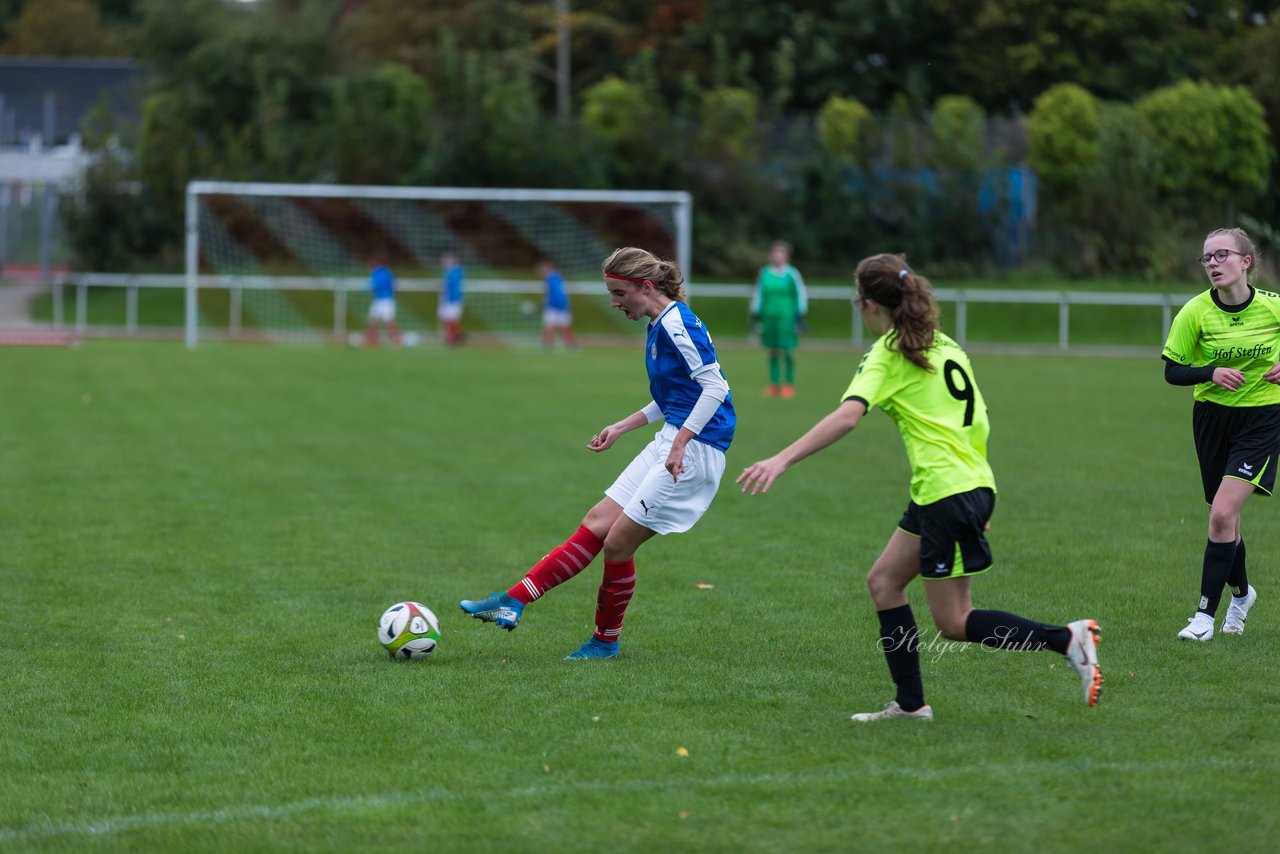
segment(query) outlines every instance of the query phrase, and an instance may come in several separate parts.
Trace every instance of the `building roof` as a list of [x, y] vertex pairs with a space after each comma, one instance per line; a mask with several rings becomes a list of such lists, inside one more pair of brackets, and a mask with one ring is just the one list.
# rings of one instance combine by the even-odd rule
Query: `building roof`
[[[105, 94], [118, 114], [133, 119], [137, 117], [147, 70], [128, 59], [106, 58], [38, 58], [0, 57], [0, 98], [4, 99], [0, 113], [0, 146], [28, 146], [34, 137], [40, 137], [44, 146], [65, 144], [78, 130], [84, 118]], [[47, 103], [52, 98], [53, 140], [44, 139]]]

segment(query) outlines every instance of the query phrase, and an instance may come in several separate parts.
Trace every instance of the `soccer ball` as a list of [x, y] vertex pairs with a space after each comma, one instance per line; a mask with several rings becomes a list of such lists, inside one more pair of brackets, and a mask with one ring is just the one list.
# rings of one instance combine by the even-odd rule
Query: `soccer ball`
[[419, 333], [411, 331], [403, 333], [402, 338], [402, 344], [408, 348], [415, 348], [421, 345], [421, 337]]
[[418, 602], [406, 601], [394, 605], [385, 611], [380, 620], [378, 630], [378, 640], [387, 651], [391, 658], [399, 660], [427, 658], [436, 649], [440, 638], [437, 618], [431, 610]]

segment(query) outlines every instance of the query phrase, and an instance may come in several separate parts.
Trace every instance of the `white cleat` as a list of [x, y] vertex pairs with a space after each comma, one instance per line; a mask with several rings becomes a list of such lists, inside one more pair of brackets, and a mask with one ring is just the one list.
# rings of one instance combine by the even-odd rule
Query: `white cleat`
[[1239, 600], [1233, 596], [1220, 631], [1226, 635], [1242, 635], [1244, 630], [1244, 624], [1250, 609], [1257, 599], [1257, 591], [1250, 585], [1247, 589], [1246, 596]]
[[857, 722], [867, 722], [894, 719], [912, 719], [922, 721], [933, 721], [933, 713], [930, 705], [925, 705], [914, 711], [909, 712], [902, 709], [896, 701], [889, 701], [882, 710], [876, 712], [858, 713], [852, 715], [851, 720]]
[[1214, 633], [1214, 617], [1198, 611], [1188, 621], [1188, 626], [1178, 633], [1178, 638], [1188, 640], [1203, 642], [1211, 640]]
[[1097, 656], [1097, 648], [1101, 640], [1099, 627], [1095, 620], [1085, 619], [1069, 623], [1066, 627], [1071, 633], [1071, 639], [1065, 657], [1070, 665], [1081, 678], [1084, 698], [1087, 706], [1094, 707], [1098, 704], [1103, 684], [1103, 679]]

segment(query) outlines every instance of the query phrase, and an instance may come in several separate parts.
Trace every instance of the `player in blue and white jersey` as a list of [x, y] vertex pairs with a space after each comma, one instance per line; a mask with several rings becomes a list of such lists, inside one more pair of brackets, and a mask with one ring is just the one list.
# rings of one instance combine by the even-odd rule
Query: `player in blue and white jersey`
[[563, 276], [549, 260], [544, 260], [538, 266], [538, 270], [544, 281], [544, 298], [542, 344], [545, 349], [551, 349], [554, 345], [556, 331], [559, 330], [566, 346], [571, 348], [575, 346], [569, 297], [565, 287]]
[[388, 266], [385, 256], [379, 255], [374, 258], [369, 284], [371, 299], [367, 322], [366, 341], [367, 346], [376, 346], [378, 342], [378, 323], [383, 324], [392, 343], [399, 347], [401, 337], [396, 321], [396, 308], [394, 275]]
[[444, 271], [442, 290], [439, 300], [437, 315], [442, 327], [444, 343], [448, 346], [454, 346], [462, 343], [464, 337], [461, 327], [461, 320], [463, 312], [464, 268], [453, 253], [447, 253], [441, 258]]
[[717, 491], [725, 466], [725, 454], [734, 436], [736, 418], [729, 389], [707, 329], [683, 301], [683, 278], [678, 266], [632, 246], [614, 251], [602, 266], [612, 305], [632, 321], [647, 317], [646, 364], [652, 401], [640, 410], [598, 431], [586, 447], [598, 453], [610, 449], [621, 435], [660, 420], [664, 423], [651, 442], [637, 455], [585, 517], [573, 536], [548, 554], [506, 592], [460, 603], [463, 612], [511, 631], [517, 627], [525, 605], [578, 574], [603, 550], [605, 575], [598, 591], [594, 636], [567, 657], [567, 661], [615, 658], [623, 618], [635, 587], [634, 553], [652, 535], [686, 532], [704, 515]]

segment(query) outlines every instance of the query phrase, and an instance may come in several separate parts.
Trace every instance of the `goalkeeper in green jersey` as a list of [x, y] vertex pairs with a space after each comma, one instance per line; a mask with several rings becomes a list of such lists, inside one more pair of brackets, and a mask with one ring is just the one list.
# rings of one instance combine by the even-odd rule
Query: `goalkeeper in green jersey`
[[759, 332], [761, 342], [769, 353], [769, 384], [766, 389], [767, 396], [794, 397], [794, 351], [797, 345], [799, 332], [803, 331], [808, 306], [807, 295], [803, 278], [797, 269], [789, 263], [791, 248], [789, 244], [779, 241], [772, 243], [769, 255], [769, 263], [759, 271], [751, 304], [752, 327]]
[[1186, 303], [1173, 320], [1163, 354], [1167, 383], [1194, 386], [1192, 417], [1193, 435], [1209, 517], [1198, 608], [1177, 637], [1201, 643], [1213, 639], [1216, 613], [1226, 585], [1233, 595], [1220, 631], [1229, 635], [1243, 634], [1245, 620], [1258, 595], [1248, 581], [1240, 520], [1242, 507], [1252, 494], [1272, 495], [1280, 447], [1280, 294], [1254, 288], [1249, 282], [1257, 267], [1257, 251], [1243, 229], [1217, 229], [1207, 236], [1199, 259], [1212, 286]]
[[[856, 299], [868, 329], [879, 337], [864, 356], [838, 408], [780, 453], [746, 467], [737, 480], [752, 494], [767, 490], [791, 465], [831, 445], [851, 431], [871, 408], [881, 407], [898, 425], [912, 470], [909, 502], [900, 522], [866, 577], [880, 626], [879, 640], [897, 695], [882, 710], [852, 715], [858, 723], [894, 719], [933, 720], [932, 708], [925, 703], [919, 663], [921, 640], [905, 591], [910, 582], [920, 575], [934, 623], [942, 637], [1003, 650], [1048, 650], [1064, 656], [1081, 681], [1087, 706], [1097, 704], [1103, 682], [1095, 651], [1100, 634], [1096, 620], [1082, 619], [1063, 625], [1041, 623], [1013, 613], [973, 608], [970, 595], [971, 576], [992, 566], [992, 553], [985, 534], [995, 505], [995, 480], [985, 455], [990, 421], [968, 354], [938, 328], [938, 309], [928, 280], [909, 269], [901, 255], [881, 254], [864, 259], [856, 269]], [[843, 483], [852, 479], [836, 474]]]

